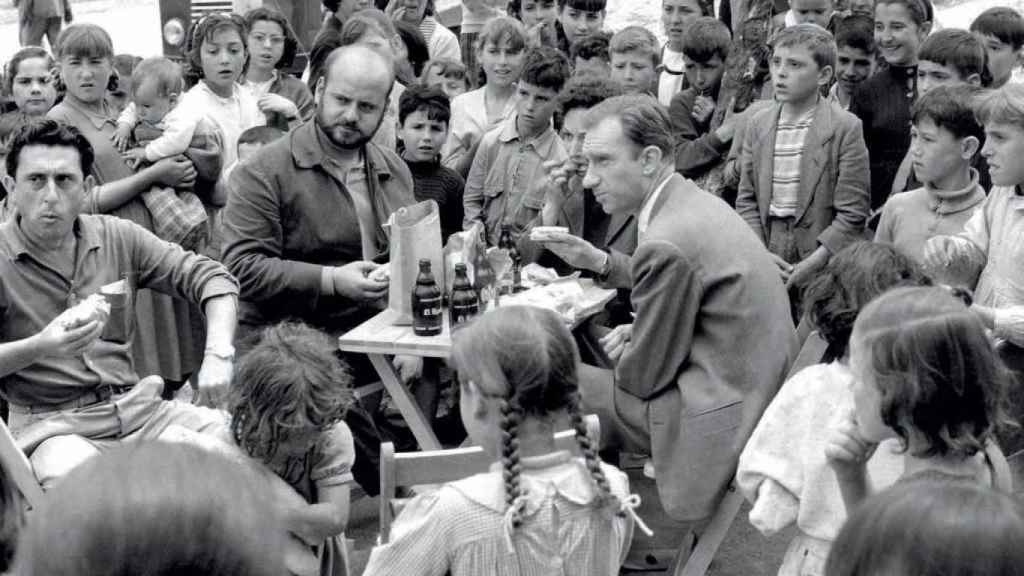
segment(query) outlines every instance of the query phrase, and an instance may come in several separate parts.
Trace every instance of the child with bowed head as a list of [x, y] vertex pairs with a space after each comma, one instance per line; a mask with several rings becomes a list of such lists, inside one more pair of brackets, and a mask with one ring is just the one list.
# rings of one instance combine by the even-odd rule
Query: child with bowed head
[[[616, 576], [630, 544], [637, 497], [628, 495], [627, 479], [621, 471], [598, 460], [596, 442], [587, 436], [577, 379], [578, 353], [570, 333], [556, 313], [538, 308], [512, 306], [490, 311], [453, 335], [452, 359], [461, 379], [461, 416], [471, 439], [496, 460], [488, 472], [443, 485], [438, 491], [418, 496], [407, 505], [392, 527], [391, 541], [374, 549], [364, 575], [500, 575], [550, 573], [595, 576]], [[575, 429], [581, 457], [555, 449], [553, 433], [570, 425]]]

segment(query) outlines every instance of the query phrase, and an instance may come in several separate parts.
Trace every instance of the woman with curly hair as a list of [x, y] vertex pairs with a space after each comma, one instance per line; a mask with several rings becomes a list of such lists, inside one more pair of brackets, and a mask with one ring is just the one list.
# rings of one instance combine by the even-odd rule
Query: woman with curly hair
[[349, 374], [335, 356], [330, 340], [325, 334], [298, 323], [284, 323], [266, 328], [259, 343], [242, 358], [237, 370], [229, 401], [232, 440], [250, 457], [260, 462], [289, 485], [304, 498], [306, 505], [291, 507], [285, 512], [285, 522], [293, 534], [315, 548], [320, 558], [322, 575], [344, 574], [342, 563], [343, 533], [348, 522], [350, 490], [353, 479], [351, 469], [355, 456], [351, 432], [342, 419], [352, 402]]
[[[846, 513], [839, 487], [824, 455], [827, 432], [836, 421], [854, 408], [853, 377], [848, 364], [848, 346], [855, 319], [862, 308], [879, 295], [895, 287], [929, 285], [930, 281], [914, 261], [888, 244], [857, 242], [835, 254], [824, 271], [808, 287], [805, 293], [806, 308], [811, 324], [828, 346], [823, 361], [799, 372], [787, 381], [764, 413], [740, 457], [737, 475], [739, 486], [753, 506], [749, 517], [752, 524], [765, 535], [772, 535], [796, 521], [799, 531], [791, 543], [779, 572], [779, 576], [822, 574], [831, 544], [846, 518]], [[885, 442], [877, 449], [866, 467], [874, 485], [883, 487], [895, 482], [904, 469], [898, 442]]]

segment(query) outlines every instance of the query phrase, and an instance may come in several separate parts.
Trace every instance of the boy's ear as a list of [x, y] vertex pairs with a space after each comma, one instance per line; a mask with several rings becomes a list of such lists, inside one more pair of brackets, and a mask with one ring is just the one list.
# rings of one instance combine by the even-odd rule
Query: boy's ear
[[823, 86], [827, 86], [831, 84], [834, 74], [834, 69], [832, 65], [827, 65], [819, 69], [818, 85]]
[[960, 141], [961, 153], [961, 157], [966, 160], [970, 160], [978, 153], [981, 147], [980, 140], [974, 136], [967, 136]]

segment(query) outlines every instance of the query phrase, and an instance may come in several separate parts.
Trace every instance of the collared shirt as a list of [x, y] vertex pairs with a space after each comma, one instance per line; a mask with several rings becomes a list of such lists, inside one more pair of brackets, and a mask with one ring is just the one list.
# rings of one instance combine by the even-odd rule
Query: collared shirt
[[[12, 342], [38, 334], [56, 317], [77, 302], [98, 291], [102, 286], [128, 277], [136, 287], [155, 289], [199, 304], [211, 297], [238, 292], [237, 283], [222, 265], [205, 257], [184, 251], [180, 246], [165, 242], [135, 224], [115, 217], [100, 215], [83, 215], [78, 218], [74, 232], [77, 237], [75, 273], [69, 278], [52, 268], [21, 231], [19, 218], [11, 219], [0, 227], [0, 341]], [[47, 406], [71, 401], [100, 385], [126, 386], [135, 384], [138, 378], [132, 362], [129, 343], [120, 344], [100, 339], [85, 354], [72, 358], [42, 357], [30, 366], [0, 379], [0, 394], [13, 404], [23, 406]], [[135, 314], [125, 314], [130, 323]]]
[[489, 243], [496, 246], [500, 232], [500, 225], [506, 221], [512, 224], [516, 235], [523, 230], [538, 216], [543, 206], [545, 177], [543, 163], [550, 160], [564, 161], [568, 156], [563, 144], [550, 125], [539, 135], [529, 140], [519, 137], [515, 114], [501, 124], [500, 128], [486, 134], [482, 140], [469, 173], [464, 194], [465, 228], [469, 228], [476, 220], [484, 223]]
[[684, 74], [685, 64], [683, 54], [670, 49], [667, 44], [663, 48], [661, 55], [661, 65], [662, 69], [659, 75], [657, 99], [665, 106], [669, 106], [674, 96], [687, 85], [686, 78]]
[[638, 239], [642, 240], [643, 237], [646, 233], [654, 208], [658, 201], [662, 192], [668, 183], [672, 175], [670, 175], [664, 178], [647, 198], [644, 203], [639, 214], [637, 222]]

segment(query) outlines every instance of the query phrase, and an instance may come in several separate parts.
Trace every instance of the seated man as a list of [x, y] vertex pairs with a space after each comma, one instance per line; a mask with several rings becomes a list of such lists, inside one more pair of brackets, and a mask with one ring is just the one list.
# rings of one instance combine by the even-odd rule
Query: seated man
[[591, 189], [607, 213], [637, 215], [638, 245], [625, 270], [607, 256], [601, 273], [607, 285], [632, 288], [631, 299], [636, 316], [631, 341], [627, 343], [614, 371], [591, 369], [581, 372], [580, 383], [585, 409], [599, 414], [604, 444], [626, 444], [651, 452], [660, 499], [668, 514], [681, 521], [696, 522], [709, 518], [731, 479], [743, 444], [783, 379], [796, 350], [796, 337], [789, 318], [787, 297], [774, 262], [761, 242], [729, 206], [675, 173], [673, 136], [667, 111], [650, 95], [615, 96], [586, 113], [584, 153], [589, 163], [583, 186]]
[[[25, 125], [12, 136], [5, 179], [16, 215], [0, 227], [0, 394], [10, 405], [9, 425], [20, 447], [29, 453], [37, 476], [45, 486], [102, 449], [124, 440], [156, 438], [171, 424], [204, 433], [224, 424], [222, 412], [160, 399], [160, 382], [146, 379], [139, 385], [130, 354], [133, 291], [136, 287], [155, 289], [196, 303], [206, 311], [206, 354], [197, 378], [201, 398], [217, 406], [222, 400], [232, 376], [237, 283], [221, 264], [163, 241], [132, 222], [105, 215], [80, 214], [95, 182], [90, 173], [94, 149], [76, 129], [46, 118]], [[126, 278], [130, 280], [109, 314], [95, 314], [76, 320], [68, 309], [108, 285]]]

